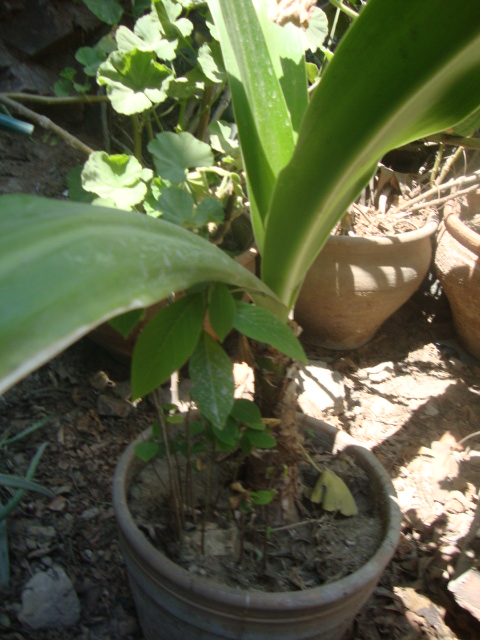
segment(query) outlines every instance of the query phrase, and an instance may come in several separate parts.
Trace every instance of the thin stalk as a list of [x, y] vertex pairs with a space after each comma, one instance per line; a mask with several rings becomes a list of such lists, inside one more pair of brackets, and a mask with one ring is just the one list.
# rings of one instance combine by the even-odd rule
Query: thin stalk
[[436, 183], [436, 179], [438, 171], [439, 171], [440, 165], [443, 159], [444, 145], [440, 144], [439, 148], [436, 155], [434, 165], [432, 169], [430, 180], [430, 185], [432, 186]]
[[105, 95], [93, 95], [71, 96], [60, 97], [48, 96], [42, 96], [24, 93], [7, 92], [0, 94], [0, 95], [19, 102], [30, 102], [40, 104], [55, 105], [53, 106], [61, 105], [86, 104], [104, 102], [109, 102], [109, 98]]
[[169, 448], [169, 444], [165, 422], [163, 414], [158, 402], [155, 392], [151, 394], [153, 404], [156, 410], [158, 421], [161, 428], [162, 438], [165, 449], [170, 486], [174, 513], [179, 539], [182, 539], [182, 528], [181, 524], [182, 520], [180, 513], [181, 506], [179, 500], [176, 476], [174, 472], [172, 459]]
[[438, 184], [424, 193], [416, 197], [401, 204], [394, 212], [398, 213], [406, 209], [410, 209], [411, 207], [419, 202], [427, 202], [441, 191], [449, 190], [454, 187], [461, 187], [465, 185], [480, 184], [480, 170], [479, 170], [468, 176], [463, 176], [459, 178], [451, 180], [449, 182], [442, 184]]
[[480, 184], [480, 177], [477, 183], [467, 188], [451, 193], [446, 196], [432, 200], [429, 200], [427, 203], [423, 202], [414, 205], [410, 208], [408, 213], [413, 212], [419, 210], [423, 208], [428, 204], [429, 206], [434, 205], [440, 205], [452, 200], [456, 199], [462, 196], [474, 191], [478, 189], [478, 184]]
[[458, 146], [469, 149], [480, 150], [480, 139], [476, 138], [468, 138], [441, 133], [426, 137], [422, 140], [430, 141], [439, 142], [443, 144], [457, 147]]
[[203, 555], [205, 552], [205, 529], [207, 520], [209, 515], [211, 499], [212, 486], [212, 474], [215, 450], [215, 444], [213, 443], [208, 461], [207, 470], [207, 481], [205, 501], [205, 506], [202, 520], [201, 537], [201, 549]]
[[164, 127], [162, 125], [158, 115], [155, 109], [152, 110], [157, 126], [162, 133], [164, 131]]
[[191, 512], [193, 523], [196, 523], [196, 517], [194, 505], [193, 477], [192, 470], [191, 444], [190, 423], [190, 412], [188, 412], [184, 423], [185, 427], [185, 437], [187, 445], [186, 465], [185, 480], [185, 501]]
[[0, 103], [4, 104], [21, 115], [37, 124], [43, 128], [56, 134], [71, 146], [81, 152], [89, 156], [94, 150], [69, 133], [65, 130], [54, 123], [48, 118], [46, 116], [40, 115], [15, 101], [5, 96], [5, 94], [0, 94]]
[[448, 173], [451, 169], [455, 163], [464, 152], [462, 148], [458, 147], [454, 152], [447, 160], [441, 172], [437, 181], [437, 184], [443, 183]]
[[151, 111], [147, 113], [145, 120], [145, 124], [149, 141], [153, 140], [154, 136], [154, 134], [151, 119]]
[[343, 3], [341, 0], [328, 0], [331, 4], [339, 9], [352, 19], [355, 20], [359, 15], [356, 11], [345, 5]]
[[[7, 523], [5, 519], [0, 522], [0, 589], [8, 588], [10, 580], [9, 549], [8, 544]], [[0, 508], [2, 508], [2, 504], [0, 501]]]
[[142, 127], [140, 121], [137, 115], [133, 114], [131, 117], [132, 122], [132, 126], [134, 145], [134, 154], [139, 163], [142, 164], [142, 137], [141, 139]]
[[269, 526], [269, 509], [267, 504], [264, 511], [265, 515], [264, 522], [265, 520], [265, 528], [263, 542], [263, 551], [262, 566], [264, 574], [267, 570], [268, 566], [268, 544], [269, 536], [271, 529]]

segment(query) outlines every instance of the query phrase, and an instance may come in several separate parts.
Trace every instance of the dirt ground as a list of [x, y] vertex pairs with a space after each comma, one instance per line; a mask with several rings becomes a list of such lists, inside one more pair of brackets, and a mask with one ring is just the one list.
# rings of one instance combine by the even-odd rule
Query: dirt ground
[[[477, 431], [480, 417], [480, 363], [464, 353], [455, 338], [448, 307], [442, 296], [432, 296], [428, 287], [419, 292], [382, 327], [373, 341], [356, 351], [338, 352], [317, 349], [309, 355], [322, 359], [344, 377], [344, 412], [325, 414], [325, 419], [353, 435], [365, 446], [373, 450], [392, 477], [404, 517], [401, 544], [375, 592], [355, 620], [354, 640], [401, 639], [473, 640], [480, 637], [480, 625], [446, 588], [459, 562], [478, 565], [480, 538], [475, 535], [467, 550], [464, 546], [476, 511], [480, 457], [480, 437], [470, 438], [461, 449], [456, 444]], [[0, 398], [0, 434], [10, 428], [14, 434], [46, 417], [45, 425], [31, 437], [0, 454], [0, 466], [23, 474], [41, 442], [48, 444], [35, 478], [57, 494], [54, 499], [28, 494], [8, 522], [10, 545], [11, 587], [0, 599], [0, 636], [6, 640], [142, 640], [121, 557], [111, 501], [111, 482], [116, 461], [127, 444], [154, 419], [152, 408], [144, 401], [134, 408], [128, 401], [128, 369], [86, 337]], [[25, 192], [61, 198], [66, 188], [65, 172], [85, 159], [61, 140], [37, 127], [31, 139], [0, 131], [0, 193]], [[80, 623], [66, 630], [28, 631], [17, 619], [23, 588], [31, 575], [54, 565], [61, 566], [72, 581], [82, 606]], [[88, 134], [98, 124], [99, 114], [94, 106], [68, 116], [67, 129], [91, 145]], [[66, 115], [46, 109], [51, 119]]]

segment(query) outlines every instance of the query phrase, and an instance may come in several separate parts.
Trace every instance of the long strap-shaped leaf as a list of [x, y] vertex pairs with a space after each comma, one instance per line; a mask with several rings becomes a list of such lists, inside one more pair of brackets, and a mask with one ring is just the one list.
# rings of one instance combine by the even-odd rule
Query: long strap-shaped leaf
[[269, 290], [260, 280], [207, 241], [175, 225], [139, 214], [75, 203], [62, 202], [30, 196], [1, 196], [0, 204], [0, 393], [87, 333], [101, 322], [130, 309], [145, 307], [177, 291], [205, 281], [219, 281], [263, 294], [275, 303]]
[[480, 103], [480, 8], [478, 0], [463, 0], [460, 4], [447, 0], [370, 0], [340, 45], [309, 105], [292, 160], [278, 177], [269, 214], [267, 218], [263, 258], [263, 279], [288, 306], [292, 305], [305, 274], [329, 235], [331, 229], [374, 172], [377, 162], [386, 151], [415, 139], [449, 128], [472, 112]]
[[258, 247], [262, 249], [264, 220], [270, 204], [273, 187], [280, 170], [285, 166], [292, 156], [299, 126], [307, 106], [307, 87], [304, 55], [298, 31], [290, 25], [288, 29], [282, 29], [268, 20], [267, 10], [272, 0], [255, 0], [256, 10], [251, 0], [209, 0], [209, 6], [219, 32], [224, 60], [228, 75], [244, 161], [247, 171], [253, 223]]

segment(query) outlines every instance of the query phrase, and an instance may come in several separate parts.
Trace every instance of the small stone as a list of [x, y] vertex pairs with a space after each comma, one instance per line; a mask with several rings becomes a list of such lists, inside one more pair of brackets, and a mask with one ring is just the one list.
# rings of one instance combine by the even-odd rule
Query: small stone
[[55, 567], [43, 572], [37, 573], [30, 579], [22, 593], [22, 607], [18, 617], [21, 623], [33, 629], [52, 629], [73, 626], [78, 622], [80, 615], [80, 602], [69, 578], [61, 567]]
[[125, 418], [131, 413], [132, 408], [132, 404], [125, 400], [103, 394], [98, 397], [97, 404], [97, 411], [99, 415], [120, 417]]
[[109, 379], [107, 374], [103, 371], [98, 371], [91, 377], [89, 382], [94, 389], [98, 391], [104, 391], [108, 386], [113, 387], [114, 383]]
[[433, 402], [428, 402], [424, 407], [424, 414], [428, 417], [433, 417], [438, 415], [439, 411]]
[[393, 362], [387, 361], [373, 367], [366, 368], [364, 371], [366, 372], [370, 381], [377, 384], [385, 381], [391, 378], [394, 371], [394, 366]]

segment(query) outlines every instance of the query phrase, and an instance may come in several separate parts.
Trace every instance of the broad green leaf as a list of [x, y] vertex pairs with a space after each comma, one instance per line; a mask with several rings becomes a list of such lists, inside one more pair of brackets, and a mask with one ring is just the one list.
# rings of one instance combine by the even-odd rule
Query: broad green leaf
[[204, 331], [190, 359], [189, 367], [191, 382], [191, 394], [201, 413], [218, 429], [223, 429], [233, 405], [234, 394], [233, 365], [223, 349], [209, 334]]
[[205, 424], [199, 421], [192, 421], [189, 425], [189, 432], [192, 437], [194, 437], [200, 435], [205, 432], [206, 428]]
[[156, 11], [164, 32], [168, 39], [173, 39], [179, 37], [184, 40], [193, 30], [193, 25], [191, 21], [186, 18], [179, 17], [182, 11], [182, 6], [177, 2], [170, 0], [153, 0], [153, 5]]
[[480, 128], [480, 107], [479, 107], [465, 119], [458, 123], [453, 127], [453, 133], [460, 136], [464, 137], [468, 137], [474, 134], [475, 131]]
[[324, 509], [328, 511], [338, 511], [345, 516], [352, 516], [358, 514], [358, 509], [351, 493], [347, 486], [339, 476], [329, 469], [325, 469], [320, 476], [312, 492], [310, 500], [315, 503], [321, 503]]
[[238, 140], [234, 139], [232, 124], [222, 121], [215, 121], [210, 124], [208, 128], [210, 135], [210, 144], [213, 149], [223, 154], [229, 155], [235, 158], [240, 157], [240, 149]]
[[206, 197], [197, 206], [195, 214], [195, 219], [197, 226], [204, 225], [210, 222], [218, 224], [224, 220], [225, 214], [221, 201], [214, 197]]
[[88, 7], [93, 14], [102, 21], [108, 24], [117, 24], [123, 15], [123, 9], [117, 0], [83, 0], [84, 4]]
[[190, 193], [177, 187], [169, 187], [162, 190], [157, 202], [159, 211], [161, 212], [163, 218], [168, 221], [183, 226], [187, 228], [194, 227], [194, 200]]
[[[374, 173], [379, 159], [389, 150], [419, 138], [450, 128], [473, 112], [480, 103], [480, 17], [476, 0], [467, 0], [459, 6], [449, 0], [431, 2], [403, 1], [400, 17], [396, 0], [370, 0], [343, 38], [313, 95], [302, 124], [294, 155], [277, 180], [266, 222], [262, 267], [263, 278], [289, 306], [293, 305], [304, 277], [335, 224]], [[232, 22], [229, 26], [235, 33], [239, 23]]]
[[248, 428], [245, 432], [245, 436], [248, 440], [252, 446], [259, 448], [273, 448], [276, 444], [275, 438], [265, 431], [261, 431], [256, 429]]
[[199, 167], [207, 167], [213, 165], [214, 159], [209, 145], [197, 139], [191, 134], [187, 132], [181, 132], [177, 134], [172, 132], [162, 132], [155, 137], [148, 145], [148, 149], [153, 156], [156, 169], [160, 176], [176, 184], [180, 183], [185, 181], [188, 168]]
[[99, 66], [97, 77], [97, 81], [100, 86], [105, 85], [113, 107], [116, 111], [125, 115], [130, 115], [142, 112], [163, 102], [167, 97], [166, 89], [171, 71], [164, 65], [155, 61], [156, 53], [134, 49], [125, 52], [117, 51], [110, 54], [106, 61]]
[[222, 342], [230, 332], [233, 327], [234, 318], [236, 313], [236, 307], [234, 299], [227, 286], [221, 283], [219, 283], [213, 286], [210, 297], [208, 312], [211, 326], [218, 339]]
[[239, 300], [237, 303], [237, 312], [234, 322], [234, 327], [241, 333], [250, 338], [270, 345], [292, 358], [303, 362], [307, 362], [306, 356], [300, 343], [290, 328], [271, 312], [266, 309], [248, 304]]
[[156, 457], [165, 455], [165, 448], [159, 443], [148, 441], [138, 443], [135, 447], [135, 452], [136, 456], [146, 463]]
[[137, 324], [145, 315], [145, 309], [135, 309], [110, 320], [109, 325], [121, 334], [126, 339]]
[[70, 170], [67, 175], [68, 196], [71, 201], [90, 203], [95, 199], [95, 195], [85, 190], [82, 185], [81, 175], [83, 167], [83, 165], [78, 165]]
[[106, 60], [107, 54], [106, 52], [97, 47], [82, 47], [76, 51], [75, 59], [84, 66], [84, 73], [88, 76], [95, 77], [99, 66]]
[[[263, 222], [267, 214], [275, 180], [279, 172], [289, 161], [293, 152], [297, 130], [307, 104], [307, 90], [303, 51], [299, 33], [291, 29], [279, 31], [280, 27], [267, 19], [268, 3], [258, 3], [258, 15], [251, 0], [210, 0], [208, 4], [220, 36], [223, 55], [229, 81], [247, 175], [253, 223], [258, 245], [261, 251], [263, 243]], [[278, 54], [274, 59], [270, 55], [274, 48]], [[269, 49], [268, 40], [272, 43]]]
[[137, 340], [133, 354], [131, 375], [132, 389], [132, 395], [135, 399], [146, 395], [168, 380], [172, 374], [184, 365], [194, 350], [202, 330], [205, 309], [204, 296], [200, 294], [184, 296], [158, 312], [141, 332]]
[[168, 86], [168, 94], [169, 98], [181, 101], [194, 97], [200, 98], [205, 86], [205, 77], [197, 67], [189, 71], [183, 76], [171, 79]]
[[141, 51], [154, 52], [160, 60], [164, 60], [171, 61], [175, 59], [178, 40], [169, 40], [164, 37], [161, 29], [161, 25], [156, 12], [152, 12], [136, 21], [133, 32], [125, 26], [120, 26], [116, 33], [116, 40], [120, 51], [129, 51], [136, 48]]
[[222, 83], [225, 79], [225, 71], [219, 44], [214, 41], [202, 44], [198, 52], [198, 64], [206, 77], [213, 83]]
[[247, 424], [253, 429], [263, 431], [265, 430], [265, 425], [262, 421], [261, 413], [259, 408], [253, 401], [242, 398], [235, 399], [235, 401], [231, 413], [232, 417], [233, 417], [242, 423]]
[[183, 290], [203, 282], [216, 281], [264, 294], [259, 302], [278, 304], [274, 296], [260, 280], [206, 240], [175, 225], [140, 214], [78, 203], [58, 201], [26, 195], [0, 195], [0, 354], [0, 394], [100, 324], [131, 309], [145, 308], [175, 292]]
[[82, 170], [82, 185], [85, 190], [94, 193], [103, 198], [111, 199], [117, 207], [127, 209], [131, 208], [143, 200], [147, 192], [147, 185], [144, 183], [152, 178], [153, 172], [143, 168], [135, 157], [123, 154], [109, 155], [105, 152], [92, 152]]
[[239, 430], [237, 422], [228, 417], [222, 429], [219, 429], [213, 426], [213, 432], [216, 438], [222, 442], [230, 447], [234, 447], [238, 445], [239, 435]]

